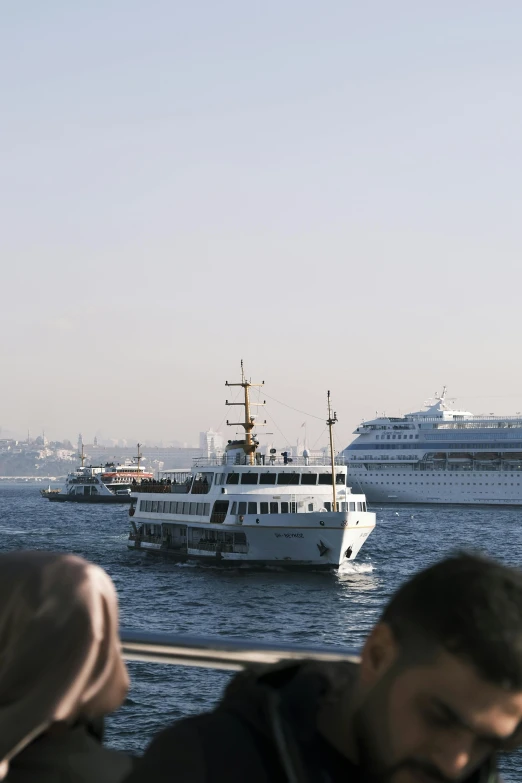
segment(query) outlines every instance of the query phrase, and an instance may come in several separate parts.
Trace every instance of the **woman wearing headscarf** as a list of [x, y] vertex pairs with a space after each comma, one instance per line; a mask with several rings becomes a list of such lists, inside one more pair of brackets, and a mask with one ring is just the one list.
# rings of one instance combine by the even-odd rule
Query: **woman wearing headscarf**
[[110, 577], [100, 568], [72, 555], [22, 551], [0, 555], [0, 779], [8, 783], [91, 783], [119, 783], [131, 769], [131, 760], [124, 755], [105, 748], [101, 743], [101, 718], [121, 706], [128, 689], [128, 675], [121, 656], [118, 632], [118, 607], [115, 589]]

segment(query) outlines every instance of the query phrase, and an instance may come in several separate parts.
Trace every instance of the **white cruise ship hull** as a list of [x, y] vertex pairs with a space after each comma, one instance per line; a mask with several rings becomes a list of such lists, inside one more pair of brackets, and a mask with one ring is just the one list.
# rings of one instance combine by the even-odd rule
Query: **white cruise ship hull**
[[455, 471], [434, 471], [402, 473], [398, 470], [382, 471], [370, 471], [358, 468], [349, 469], [348, 478], [354, 489], [366, 494], [369, 503], [396, 503], [496, 505], [522, 505], [522, 475], [517, 472], [501, 471], [495, 472], [481, 471], [465, 474]]

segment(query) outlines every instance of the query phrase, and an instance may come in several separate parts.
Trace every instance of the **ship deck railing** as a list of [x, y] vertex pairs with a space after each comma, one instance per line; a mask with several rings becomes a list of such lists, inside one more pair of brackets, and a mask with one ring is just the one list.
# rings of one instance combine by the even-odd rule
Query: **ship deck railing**
[[[238, 466], [261, 467], [270, 468], [275, 466], [292, 468], [296, 466], [331, 466], [331, 459], [328, 455], [322, 456], [307, 457], [299, 456], [290, 456], [286, 459], [283, 457], [275, 455], [260, 455], [265, 460], [257, 460], [251, 465], [246, 455], [238, 463], [235, 456], [228, 456], [225, 454], [218, 457], [197, 457], [193, 458], [193, 467], [221, 467], [226, 466], [231, 467]], [[347, 462], [343, 454], [335, 456], [335, 465], [340, 466], [345, 466]]]
[[359, 663], [360, 657], [356, 650], [342, 647], [326, 646], [299, 646], [286, 643], [245, 640], [232, 638], [188, 636], [158, 632], [151, 632], [135, 629], [122, 629], [120, 635], [123, 657], [129, 661], [135, 661], [228, 670], [240, 670], [256, 665], [311, 660], [321, 662], [342, 662]]

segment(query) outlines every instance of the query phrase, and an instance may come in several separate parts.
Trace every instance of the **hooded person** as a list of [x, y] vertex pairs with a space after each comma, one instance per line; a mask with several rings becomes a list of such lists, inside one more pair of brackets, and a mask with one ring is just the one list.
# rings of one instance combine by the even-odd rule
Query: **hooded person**
[[130, 758], [102, 746], [101, 741], [102, 717], [120, 707], [125, 698], [130, 683], [120, 651], [117, 596], [111, 579], [102, 569], [76, 556], [41, 552], [20, 551], [0, 555], [0, 778], [7, 783], [88, 782], [117, 783], [133, 768]]
[[229, 685], [222, 700], [212, 712], [179, 721], [156, 736], [125, 783], [316, 783], [497, 783], [496, 758], [499, 751], [512, 751], [522, 744], [522, 572], [489, 560], [465, 554], [450, 557], [413, 576], [392, 596], [363, 646], [360, 663], [292, 662], [243, 671]]

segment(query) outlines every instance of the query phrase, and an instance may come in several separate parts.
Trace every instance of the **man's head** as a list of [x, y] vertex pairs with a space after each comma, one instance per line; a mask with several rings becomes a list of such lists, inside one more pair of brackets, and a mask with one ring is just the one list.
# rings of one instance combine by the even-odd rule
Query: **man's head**
[[370, 777], [393, 783], [424, 783], [465, 779], [497, 750], [515, 748], [522, 740], [522, 645], [522, 572], [482, 558], [469, 555], [458, 555], [445, 560], [417, 574], [395, 593], [369, 637], [363, 650], [356, 710], [353, 718], [354, 736], [360, 762]]

